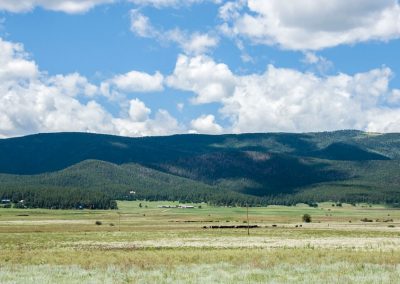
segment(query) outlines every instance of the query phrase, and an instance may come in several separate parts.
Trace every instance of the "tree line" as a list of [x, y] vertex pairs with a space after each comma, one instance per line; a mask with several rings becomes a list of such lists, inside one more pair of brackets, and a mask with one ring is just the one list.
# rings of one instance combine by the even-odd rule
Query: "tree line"
[[20, 187], [16, 188], [10, 187], [0, 188], [0, 200], [9, 200], [13, 203], [15, 207], [24, 208], [36, 208], [59, 209], [117, 209], [117, 202], [109, 195], [97, 190], [93, 190], [72, 188], [62, 188], [40, 187]]

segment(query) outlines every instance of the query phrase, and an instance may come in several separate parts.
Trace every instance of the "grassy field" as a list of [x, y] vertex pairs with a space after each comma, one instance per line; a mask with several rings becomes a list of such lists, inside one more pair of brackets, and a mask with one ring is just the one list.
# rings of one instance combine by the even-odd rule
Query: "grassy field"
[[[111, 211], [19, 209], [0, 209], [0, 283], [221, 283], [288, 283], [400, 283], [400, 210], [390, 209], [378, 205], [370, 206], [365, 204], [334, 206], [330, 203], [319, 204], [319, 208], [311, 208], [305, 205], [290, 207], [273, 206], [265, 208], [249, 208], [250, 225], [259, 225], [247, 234], [247, 229], [211, 229], [210, 226], [231, 226], [246, 225], [246, 208], [233, 208], [211, 207], [204, 204], [193, 204], [195, 209], [158, 208], [159, 205], [178, 205], [171, 202], [118, 202], [119, 210]], [[302, 223], [302, 216], [306, 213], [311, 215], [312, 223]], [[373, 222], [363, 222], [364, 217]]]

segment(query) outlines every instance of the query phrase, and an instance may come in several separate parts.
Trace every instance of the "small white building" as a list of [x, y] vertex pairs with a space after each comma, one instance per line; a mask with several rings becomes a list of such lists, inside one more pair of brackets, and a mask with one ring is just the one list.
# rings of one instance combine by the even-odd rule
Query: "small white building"
[[196, 207], [189, 205], [179, 205], [179, 208], [186, 209], [193, 209]]
[[176, 208], [176, 206], [166, 205], [159, 205], [158, 208]]

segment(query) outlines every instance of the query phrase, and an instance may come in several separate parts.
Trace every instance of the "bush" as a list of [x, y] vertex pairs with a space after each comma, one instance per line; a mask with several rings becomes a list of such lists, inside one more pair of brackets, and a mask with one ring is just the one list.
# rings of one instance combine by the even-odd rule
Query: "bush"
[[95, 224], [96, 225], [100, 226], [101, 224], [102, 226], [102, 222], [100, 221], [96, 221]]
[[14, 208], [20, 209], [24, 209], [27, 207], [21, 202], [17, 202], [19, 203], [15, 203]]
[[312, 220], [310, 215], [308, 214], [304, 214], [302, 217], [303, 222], [307, 223], [311, 223]]

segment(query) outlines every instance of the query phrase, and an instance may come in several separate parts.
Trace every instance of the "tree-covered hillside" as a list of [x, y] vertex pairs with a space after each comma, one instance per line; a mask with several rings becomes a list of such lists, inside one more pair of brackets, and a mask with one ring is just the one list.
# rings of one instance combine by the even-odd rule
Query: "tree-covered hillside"
[[339, 201], [400, 202], [398, 173], [400, 169], [400, 134], [378, 134], [355, 131], [338, 131], [334, 132], [296, 134], [280, 133], [229, 135], [212, 136], [208, 135], [180, 135], [160, 137], [130, 138], [96, 134], [74, 133], [41, 134], [24, 137], [0, 140], [0, 194], [4, 197], [11, 192], [22, 190], [50, 190], [59, 192], [78, 189], [101, 193], [115, 199], [161, 199], [191, 201], [206, 201], [222, 204], [242, 204], [247, 201], [253, 204], [309, 202], [328, 200]]

